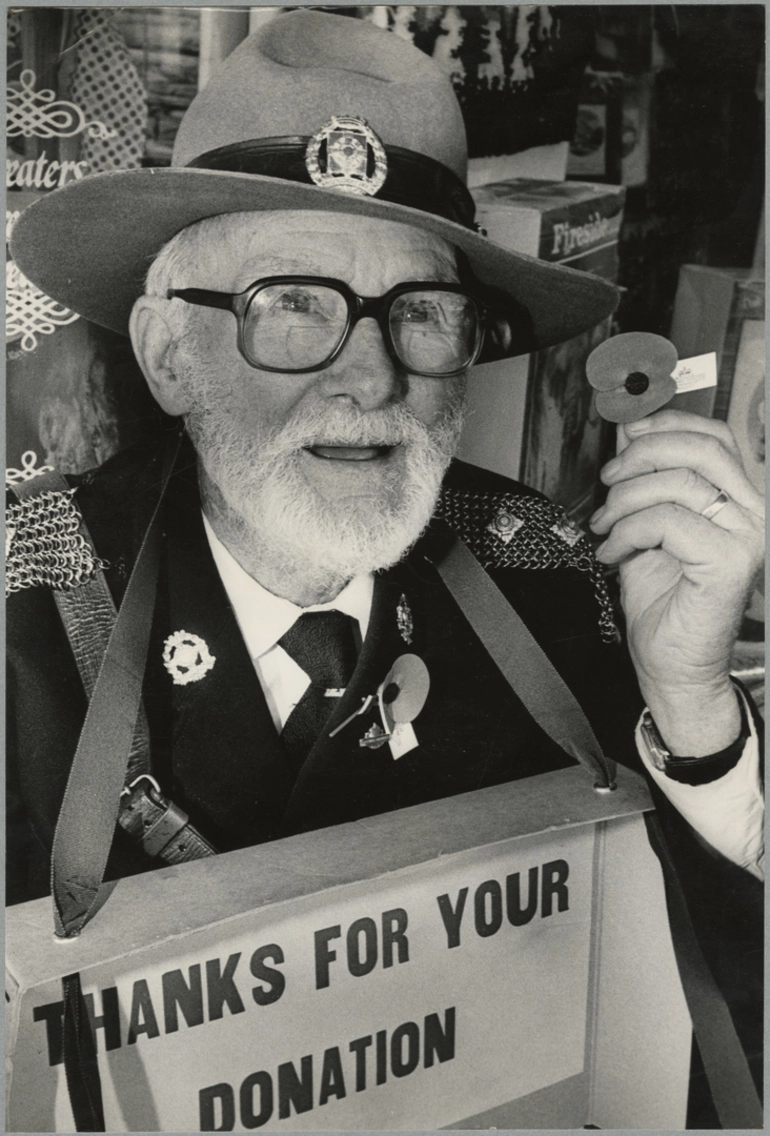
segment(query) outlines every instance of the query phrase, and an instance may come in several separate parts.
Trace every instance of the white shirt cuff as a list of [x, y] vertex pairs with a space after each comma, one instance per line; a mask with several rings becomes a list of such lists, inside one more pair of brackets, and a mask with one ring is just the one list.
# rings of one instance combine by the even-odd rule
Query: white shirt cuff
[[764, 880], [764, 803], [760, 777], [759, 742], [751, 713], [747, 710], [750, 734], [741, 757], [735, 766], [721, 778], [702, 785], [689, 785], [673, 780], [653, 766], [640, 733], [641, 717], [635, 732], [636, 746], [642, 760], [651, 776], [674, 807], [708, 844], [731, 861], [760, 879]]

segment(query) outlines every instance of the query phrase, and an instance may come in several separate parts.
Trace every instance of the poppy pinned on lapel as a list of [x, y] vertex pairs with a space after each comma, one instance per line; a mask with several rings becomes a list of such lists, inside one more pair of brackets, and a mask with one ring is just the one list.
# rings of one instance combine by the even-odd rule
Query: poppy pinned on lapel
[[328, 735], [332, 738], [357, 717], [365, 713], [376, 699], [379, 707], [381, 723], [377, 722], [370, 725], [358, 742], [359, 748], [378, 749], [389, 741], [394, 760], [415, 748], [418, 743], [411, 724], [423, 708], [427, 699], [430, 687], [429, 673], [423, 660], [413, 654], [405, 654], [398, 657], [378, 687], [376, 695], [365, 696], [362, 705]]
[[418, 744], [412, 724], [426, 703], [431, 681], [424, 661], [412, 653], [399, 656], [378, 688], [377, 697], [382, 725], [374, 722], [359, 741], [359, 746], [371, 749], [378, 748], [389, 741], [394, 760], [415, 748]]

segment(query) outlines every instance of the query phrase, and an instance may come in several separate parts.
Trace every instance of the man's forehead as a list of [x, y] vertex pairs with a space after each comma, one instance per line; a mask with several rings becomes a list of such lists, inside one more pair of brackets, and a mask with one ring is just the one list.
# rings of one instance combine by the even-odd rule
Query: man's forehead
[[[276, 211], [231, 215], [205, 249], [224, 271], [231, 271], [239, 278], [252, 272], [310, 273], [328, 275], [356, 273], [363, 258], [369, 261], [374, 256], [396, 274], [443, 275], [456, 272], [456, 256], [453, 247], [446, 241], [414, 226], [356, 215], [310, 211]], [[242, 282], [245, 287], [253, 277]]]

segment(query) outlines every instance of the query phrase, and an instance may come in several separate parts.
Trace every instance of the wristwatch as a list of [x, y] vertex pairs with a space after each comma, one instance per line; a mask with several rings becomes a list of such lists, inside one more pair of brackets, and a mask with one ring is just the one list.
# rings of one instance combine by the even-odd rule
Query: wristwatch
[[654, 768], [676, 781], [693, 785], [705, 784], [723, 776], [739, 762], [750, 734], [744, 698], [738, 693], [741, 712], [741, 730], [736, 740], [724, 749], [715, 753], [698, 757], [681, 757], [673, 755], [664, 742], [649, 710], [645, 709], [640, 725], [640, 734], [648, 757]]
[[641, 720], [640, 731], [649, 758], [654, 768], [661, 772], [667, 772], [667, 763], [675, 759], [665, 745], [649, 710], [645, 709]]

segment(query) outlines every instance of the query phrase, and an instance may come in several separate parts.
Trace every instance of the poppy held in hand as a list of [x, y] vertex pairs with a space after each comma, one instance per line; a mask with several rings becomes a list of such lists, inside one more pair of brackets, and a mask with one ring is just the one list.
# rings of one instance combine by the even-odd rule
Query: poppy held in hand
[[589, 382], [596, 390], [596, 409], [602, 418], [613, 423], [628, 423], [643, 418], [664, 406], [676, 394], [677, 387], [672, 375], [678, 361], [677, 351], [673, 344], [663, 337], [643, 332], [632, 332], [619, 335], [600, 344], [590, 355], [586, 364], [586, 371]]

